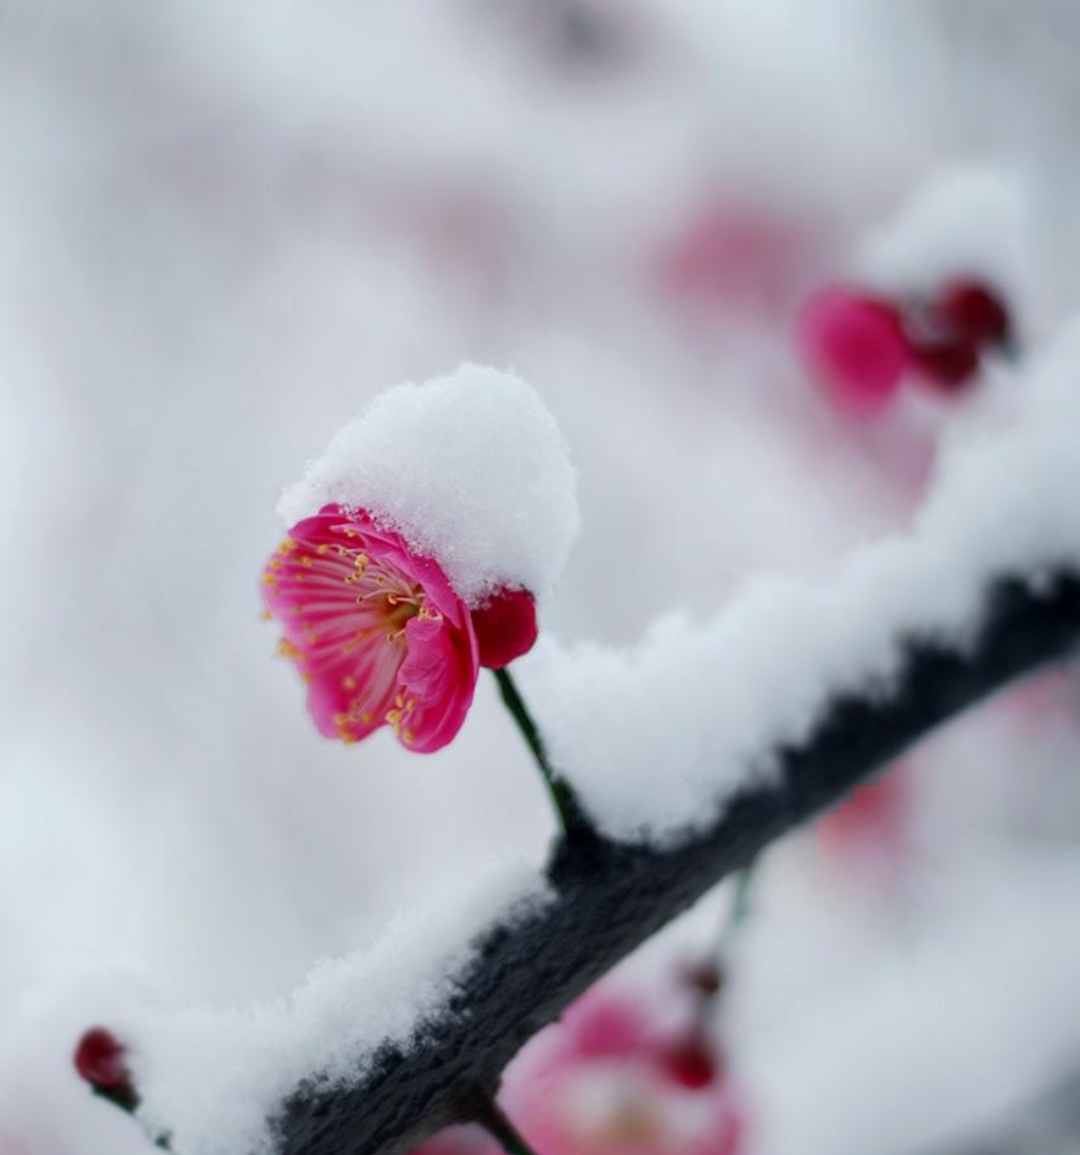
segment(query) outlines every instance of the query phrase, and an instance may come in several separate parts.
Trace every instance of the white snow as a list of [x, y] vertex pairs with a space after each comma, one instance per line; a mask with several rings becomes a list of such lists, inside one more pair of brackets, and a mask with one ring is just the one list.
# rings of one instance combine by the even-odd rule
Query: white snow
[[[754, 777], [770, 773], [769, 752], [807, 737], [833, 694], [878, 684], [885, 693], [906, 634], [959, 638], [972, 627], [988, 578], [1012, 572], [1035, 581], [1053, 564], [1080, 558], [1080, 519], [1067, 495], [1080, 492], [1080, 328], [1078, 323], [1025, 374], [1002, 374], [979, 422], [959, 428], [942, 462], [936, 485], [910, 536], [877, 542], [858, 551], [834, 578], [814, 581], [757, 580], [743, 589], [717, 617], [699, 623], [682, 614], [662, 618], [630, 649], [612, 649], [587, 643], [569, 647], [547, 638], [516, 667], [557, 769], [571, 782], [601, 829], [613, 838], [668, 840], [712, 822], [724, 801]], [[680, 559], [673, 557], [670, 577], [677, 584]]]
[[[255, 578], [277, 533], [272, 494], [386, 383], [435, 377], [465, 360], [512, 367], [540, 389], [573, 447], [584, 529], [543, 621], [563, 637], [626, 646], [664, 609], [708, 622], [742, 580], [762, 572], [813, 575], [859, 543], [906, 527], [943, 433], [983, 406], [988, 381], [953, 399], [906, 392], [879, 424], [850, 427], [822, 401], [788, 353], [787, 311], [858, 253], [871, 225], [902, 218], [964, 158], [1025, 174], [1023, 218], [1039, 235], [1021, 252], [1032, 290], [1006, 285], [1025, 350], [1034, 350], [1080, 302], [1080, 167], [1074, 119], [1079, 6], [1069, 0], [923, 0], [917, 3], [674, 0], [492, 5], [421, 0], [365, 5], [273, 0], [106, 0], [93, 6], [44, 1], [4, 6], [0, 194], [0, 482], [6, 501], [5, 662], [0, 677], [0, 1147], [24, 1155], [148, 1155], [141, 1127], [89, 1094], [71, 1069], [72, 1041], [88, 1023], [115, 1022], [129, 994], [54, 1004], [54, 979], [86, 965], [131, 961], [178, 1005], [244, 1007], [285, 998], [318, 958], [347, 956], [398, 908], [429, 907], [431, 883], [500, 851], [541, 851], [552, 826], [541, 787], [489, 677], [481, 678], [469, 727], [438, 757], [420, 763], [394, 742], [316, 743], [256, 618]], [[921, 821], [933, 814], [932, 863], [908, 884], [931, 900], [979, 842], [999, 868], [964, 871], [964, 891], [993, 908], [1010, 843], [1033, 868], [1027, 893], [1000, 892], [1003, 908], [1024, 910], [1023, 950], [973, 949], [965, 955], [1017, 1027], [987, 1046], [986, 1016], [964, 1015], [978, 1064], [955, 1062], [953, 1005], [972, 1006], [947, 959], [967, 923], [910, 980], [897, 1031], [878, 1011], [882, 959], [850, 951], [851, 923], [881, 915], [841, 901], [851, 874], [809, 870], [806, 858], [792, 865], [801, 891], [735, 977], [759, 979], [770, 1021], [747, 1035], [760, 1055], [747, 1085], [753, 1155], [884, 1155], [915, 1150], [954, 1092], [995, 1111], [1017, 1079], [1019, 1035], [1056, 1081], [1074, 1062], [1055, 1048], [1056, 1030], [1080, 1037], [1067, 997], [1080, 946], [1060, 942], [1080, 862], [1065, 866], [1060, 888], [1040, 883], [1037, 865], [1080, 829], [1080, 728], [1063, 708], [1062, 740], [1038, 721], [1008, 743], [980, 720], [1019, 712], [1027, 687], [958, 724], [910, 803]], [[764, 253], [719, 273], [721, 299], [657, 282], [673, 244], [711, 219], [767, 237]], [[896, 243], [887, 262], [901, 291], [931, 290], [935, 270], [953, 271], [972, 210], [957, 205], [948, 224]], [[1018, 236], [1004, 200], [981, 215], [984, 246], [966, 249], [989, 277]], [[133, 1017], [131, 1037], [150, 1059], [167, 1045]], [[655, 773], [671, 775], [686, 738], [675, 734]], [[601, 39], [582, 44], [578, 13], [598, 15]], [[815, 937], [797, 917], [812, 899], [821, 911]], [[899, 918], [936, 936], [920, 908]]]
[[143, 1100], [139, 1117], [152, 1134], [168, 1133], [176, 1155], [252, 1155], [273, 1149], [272, 1121], [287, 1096], [303, 1079], [315, 1077], [330, 1087], [356, 1075], [382, 1042], [407, 1043], [424, 1015], [439, 1011], [452, 989], [452, 980], [467, 963], [476, 933], [496, 920], [510, 923], [545, 900], [546, 886], [534, 865], [500, 858], [469, 879], [450, 878], [430, 896], [431, 907], [397, 917], [370, 948], [349, 957], [320, 963], [290, 998], [244, 1010], [128, 1011], [108, 1023], [130, 1045], [135, 1081]]
[[305, 479], [285, 492], [278, 510], [289, 526], [329, 502], [365, 509], [381, 522], [401, 532], [414, 550], [437, 559], [461, 598], [475, 606], [500, 585], [527, 589], [539, 597], [549, 594], [564, 565], [577, 529], [576, 477], [559, 427], [533, 388], [511, 373], [465, 364], [456, 373], [420, 384], [398, 384], [374, 399], [360, 415], [333, 438], [324, 454], [309, 465]]
[[859, 274], [889, 290], [905, 292], [932, 290], [944, 278], [959, 275], [976, 275], [987, 279], [1005, 293], [1013, 312], [1027, 304], [1037, 289], [1035, 247], [1040, 235], [1035, 227], [1033, 193], [1021, 172], [1004, 166], [956, 164], [938, 169], [923, 182], [892, 220], [867, 234], [854, 261]]

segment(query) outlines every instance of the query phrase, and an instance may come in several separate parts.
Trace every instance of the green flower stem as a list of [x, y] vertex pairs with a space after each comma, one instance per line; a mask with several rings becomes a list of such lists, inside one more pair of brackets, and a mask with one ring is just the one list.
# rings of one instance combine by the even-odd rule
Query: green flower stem
[[[735, 946], [752, 911], [751, 898], [760, 858], [754, 857], [732, 875], [734, 890], [732, 902], [715, 941], [712, 957], [712, 966], [719, 982], [723, 983], [730, 965]], [[711, 995], [704, 1000], [703, 1007], [710, 1001]]]
[[720, 935], [717, 952], [722, 962], [730, 950], [731, 946], [750, 914], [752, 909], [751, 896], [756, 876], [758, 861], [755, 857], [735, 874], [734, 881], [735, 892], [731, 908]]
[[533, 756], [549, 795], [562, 831], [568, 842], [596, 841], [596, 833], [570, 785], [557, 775], [550, 763], [539, 731], [507, 667], [494, 672], [503, 702], [512, 716]]

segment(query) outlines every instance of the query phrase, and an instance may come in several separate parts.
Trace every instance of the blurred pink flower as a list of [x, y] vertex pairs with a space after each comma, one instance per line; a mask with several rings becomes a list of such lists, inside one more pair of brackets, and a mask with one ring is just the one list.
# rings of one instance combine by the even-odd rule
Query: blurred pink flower
[[736, 316], [751, 312], [770, 315], [790, 301], [797, 288], [808, 251], [807, 234], [793, 222], [773, 216], [758, 209], [715, 200], [693, 215], [663, 247], [655, 264], [658, 284], [670, 294], [691, 306], [696, 304], [702, 316], [712, 318], [728, 313]]
[[909, 365], [910, 355], [898, 312], [890, 304], [846, 287], [833, 285], [819, 290], [803, 306], [796, 319], [795, 339], [798, 350], [804, 362], [836, 407], [850, 418], [871, 418], [877, 416], [893, 398]]
[[[560, 1021], [536, 1038], [508, 1068], [499, 1100], [504, 1110], [538, 1155], [738, 1155], [743, 1137], [742, 1113], [717, 1058], [696, 1030], [675, 1032], [659, 1023], [655, 1010], [600, 988], [573, 1004]], [[424, 1144], [413, 1155], [498, 1155], [499, 1145], [477, 1127], [449, 1129]]]
[[742, 1138], [742, 1116], [724, 1073], [696, 1028], [677, 1032], [664, 1028], [649, 1005], [615, 996], [601, 988], [585, 996], [569, 1009], [545, 1046], [537, 1045], [535, 1059], [526, 1055], [508, 1071], [505, 1098], [507, 1111], [540, 1155], [736, 1155]]
[[904, 860], [912, 802], [911, 764], [906, 760], [900, 760], [879, 777], [856, 787], [847, 799], [819, 820], [817, 830], [823, 849], [828, 856], [837, 860], [845, 873], [879, 882], [890, 881]]
[[321, 734], [348, 742], [358, 741], [384, 725], [391, 725], [400, 742], [411, 750], [428, 754], [446, 745], [457, 734], [472, 702], [478, 674], [478, 647], [470, 615], [435, 560], [413, 554], [399, 533], [378, 527], [368, 513], [327, 504], [319, 513], [296, 524], [268, 563], [263, 575], [263, 598], [267, 611], [284, 629], [280, 652], [294, 661], [309, 687], [308, 708]]
[[7, 1132], [0, 1132], [0, 1155], [34, 1155], [32, 1149], [21, 1140]]

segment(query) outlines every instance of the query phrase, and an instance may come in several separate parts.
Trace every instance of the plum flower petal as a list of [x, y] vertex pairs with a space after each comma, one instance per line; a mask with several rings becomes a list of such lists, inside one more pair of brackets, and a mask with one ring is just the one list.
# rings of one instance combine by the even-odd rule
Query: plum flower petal
[[839, 285], [830, 285], [818, 291], [803, 306], [796, 319], [795, 338], [801, 357], [834, 405], [852, 419], [870, 419], [880, 415], [893, 398], [909, 365], [910, 355], [898, 313], [890, 303]]
[[478, 671], [477, 646], [470, 615], [435, 561], [412, 553], [399, 533], [380, 527], [367, 512], [329, 505], [295, 525], [269, 562], [263, 576], [264, 605], [284, 630], [280, 652], [293, 660], [309, 687], [308, 708], [321, 734], [352, 743], [389, 724], [403, 745], [418, 752], [432, 753], [452, 740], [462, 725], [473, 698]]
[[436, 611], [428, 616], [414, 618], [406, 626], [407, 656], [400, 669], [399, 678], [404, 688], [401, 719], [392, 710], [388, 718], [395, 727], [401, 726], [405, 741], [418, 752], [430, 752], [449, 742], [460, 729], [472, 701], [477, 674], [477, 652], [475, 638], [470, 631], [452, 626], [447, 618]]

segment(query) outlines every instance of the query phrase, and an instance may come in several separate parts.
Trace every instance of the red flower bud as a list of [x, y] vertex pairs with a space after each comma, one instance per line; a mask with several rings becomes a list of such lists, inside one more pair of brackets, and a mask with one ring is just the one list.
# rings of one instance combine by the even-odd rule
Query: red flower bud
[[478, 645], [480, 666], [498, 670], [529, 651], [537, 640], [538, 630], [534, 597], [527, 590], [502, 589], [487, 604], [472, 613], [472, 622]]
[[74, 1065], [81, 1078], [97, 1090], [125, 1095], [131, 1093], [131, 1080], [125, 1059], [125, 1049], [109, 1031], [99, 1026], [86, 1031], [79, 1042], [74, 1055]]
[[1007, 340], [1011, 326], [1007, 308], [1000, 296], [988, 284], [972, 279], [957, 279], [946, 284], [934, 304], [942, 324], [954, 334], [959, 342], [973, 345], [1000, 344]]
[[958, 341], [942, 340], [922, 343], [911, 342], [909, 347], [914, 365], [926, 381], [946, 391], [956, 390], [968, 384], [975, 376], [979, 367], [979, 355], [974, 345]]
[[712, 1084], [718, 1073], [718, 1065], [704, 1039], [694, 1037], [668, 1050], [663, 1057], [663, 1065], [666, 1072], [674, 1082], [689, 1090], [700, 1090]]

